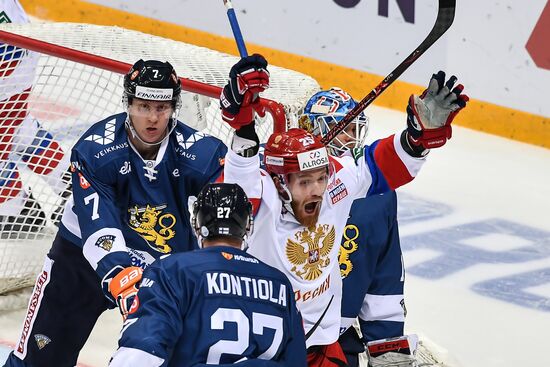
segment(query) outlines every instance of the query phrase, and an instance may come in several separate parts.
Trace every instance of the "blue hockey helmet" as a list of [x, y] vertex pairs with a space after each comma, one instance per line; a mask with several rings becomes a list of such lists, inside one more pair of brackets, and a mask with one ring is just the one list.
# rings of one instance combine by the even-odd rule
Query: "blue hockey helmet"
[[[327, 133], [335, 124], [343, 119], [345, 115], [355, 107], [357, 103], [348, 93], [341, 89], [333, 86], [331, 89], [318, 92], [311, 97], [306, 104], [303, 112], [299, 117], [298, 123], [300, 127], [308, 131], [317, 136], [324, 137]], [[327, 147], [332, 155], [340, 156], [350, 149], [363, 146], [368, 129], [368, 118], [362, 111], [357, 118], [353, 120], [347, 128], [330, 142]]]

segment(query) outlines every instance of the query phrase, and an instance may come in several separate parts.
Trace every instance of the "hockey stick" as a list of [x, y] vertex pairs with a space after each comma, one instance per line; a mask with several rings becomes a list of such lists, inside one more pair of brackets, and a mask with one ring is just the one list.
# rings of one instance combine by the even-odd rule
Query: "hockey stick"
[[439, 0], [439, 7], [436, 21], [431, 31], [422, 43], [400, 64], [388, 75], [366, 96], [340, 121], [333, 126], [321, 140], [324, 145], [329, 143], [348, 126], [348, 124], [352, 121], [367, 107], [390, 85], [406, 70], [428, 49], [449, 29], [453, 22], [455, 13], [456, 0]]
[[232, 30], [241, 58], [244, 58], [248, 56], [248, 53], [240, 29], [236, 16], [234, 9], [230, 0], [223, 0], [225, 6], [227, 10], [227, 14]]
[[313, 326], [305, 335], [305, 340], [307, 341], [309, 338], [318, 327], [323, 319], [329, 308], [333, 300], [334, 296], [335, 295], [332, 295], [325, 309], [318, 320], [317, 321]]

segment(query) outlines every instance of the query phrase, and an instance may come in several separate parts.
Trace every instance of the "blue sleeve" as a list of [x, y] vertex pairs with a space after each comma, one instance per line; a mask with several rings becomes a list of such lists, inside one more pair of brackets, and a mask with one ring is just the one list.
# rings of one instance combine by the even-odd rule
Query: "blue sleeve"
[[368, 191], [367, 196], [369, 196], [386, 192], [390, 190], [388, 183], [385, 178], [374, 157], [374, 153], [380, 141], [376, 141], [372, 145], [363, 147], [364, 153], [364, 158], [366, 162], [372, 177], [372, 183]]
[[187, 299], [187, 289], [173, 284], [180, 284], [172, 278], [182, 279], [186, 276], [181, 272], [170, 276], [162, 266], [162, 261], [158, 260], [145, 269], [137, 296], [138, 304], [137, 310], [128, 317], [124, 324], [122, 333], [119, 342], [119, 348], [135, 348], [168, 361], [175, 345], [180, 338], [183, 326], [183, 316], [186, 311], [186, 305], [182, 305], [181, 299]]
[[[78, 226], [81, 232], [82, 246], [84, 256], [102, 279], [109, 274], [113, 275], [114, 269], [123, 268], [131, 265], [131, 261], [126, 249], [126, 243], [121, 228], [121, 220], [116, 206], [118, 201], [115, 194], [115, 187], [106, 180], [105, 168], [94, 169], [87, 161], [83, 154], [74, 148], [71, 156], [72, 186], [74, 205], [73, 209], [78, 218]], [[102, 173], [101, 177], [98, 172]]]
[[[386, 230], [381, 231], [383, 235], [379, 241], [382, 246], [367, 246], [367, 254], [376, 259], [373, 274], [360, 314], [359, 320], [363, 338], [367, 341], [402, 336], [404, 331], [405, 306], [404, 301], [404, 272], [397, 220], [397, 199], [395, 191], [376, 198], [379, 202], [379, 210], [371, 215], [383, 216], [387, 224]], [[383, 227], [375, 223], [367, 229], [367, 236], [376, 238], [375, 232]]]
[[204, 144], [197, 144], [197, 154], [206, 159], [202, 159], [197, 163], [202, 166], [198, 168], [202, 170], [202, 175], [195, 175], [193, 178], [193, 184], [191, 190], [190, 195], [196, 195], [208, 183], [216, 181], [222, 175], [224, 161], [227, 150], [226, 146], [221, 141], [216, 138], [208, 136], [198, 142], [204, 142]]

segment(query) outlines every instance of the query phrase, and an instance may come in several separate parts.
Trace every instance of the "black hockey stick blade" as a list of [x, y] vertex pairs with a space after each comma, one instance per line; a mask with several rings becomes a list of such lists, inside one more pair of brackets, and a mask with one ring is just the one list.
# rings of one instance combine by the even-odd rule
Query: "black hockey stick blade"
[[325, 145], [329, 143], [348, 126], [348, 124], [352, 121], [367, 107], [389, 86], [423, 54], [428, 49], [449, 29], [453, 22], [455, 13], [456, 0], [439, 0], [439, 5], [437, 17], [434, 26], [428, 35], [420, 45], [380, 83], [367, 95], [327, 133], [321, 140]]

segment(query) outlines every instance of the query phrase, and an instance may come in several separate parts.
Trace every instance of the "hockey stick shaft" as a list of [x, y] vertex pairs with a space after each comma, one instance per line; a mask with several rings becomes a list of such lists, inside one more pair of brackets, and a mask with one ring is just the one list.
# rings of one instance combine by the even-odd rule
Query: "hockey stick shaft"
[[420, 45], [372, 90], [340, 121], [321, 139], [325, 145], [329, 143], [339, 134], [364, 110], [383, 92], [428, 49], [449, 29], [453, 22], [455, 13], [456, 0], [439, 0], [439, 5], [437, 17], [434, 26], [428, 35]]
[[311, 336], [314, 332], [319, 326], [324, 317], [328, 310], [329, 309], [334, 297], [334, 295], [332, 295], [325, 309], [318, 320], [317, 321], [312, 327], [305, 335], [305, 340], [307, 341]]
[[227, 10], [227, 14], [232, 30], [241, 58], [244, 58], [248, 56], [248, 53], [244, 41], [234, 9], [232, 4], [230, 0], [223, 0], [225, 6]]

